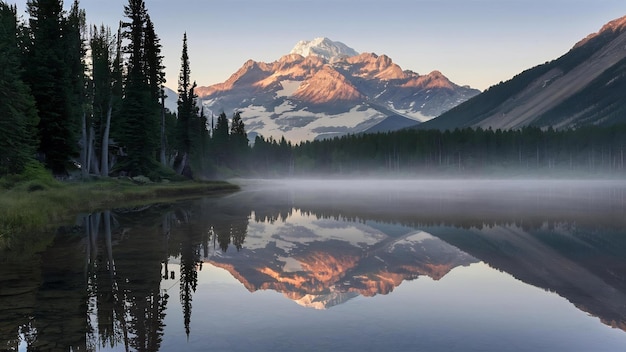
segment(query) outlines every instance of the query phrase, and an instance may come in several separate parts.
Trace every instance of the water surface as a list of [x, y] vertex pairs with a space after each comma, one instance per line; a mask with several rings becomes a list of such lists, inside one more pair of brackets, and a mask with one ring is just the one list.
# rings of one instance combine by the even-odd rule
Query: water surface
[[62, 229], [47, 250], [25, 260], [13, 255], [2, 259], [0, 270], [0, 350], [189, 351], [376, 351], [380, 350], [477, 351], [622, 351], [626, 343], [626, 183], [615, 181], [469, 181], [441, 181], [295, 181], [288, 183], [246, 180], [242, 191], [229, 196], [79, 215], [75, 226]]

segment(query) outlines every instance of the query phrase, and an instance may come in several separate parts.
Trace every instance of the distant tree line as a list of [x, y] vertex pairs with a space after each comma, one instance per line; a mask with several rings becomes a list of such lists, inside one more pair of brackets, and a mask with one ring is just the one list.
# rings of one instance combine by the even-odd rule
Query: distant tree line
[[273, 176], [294, 176], [327, 174], [342, 175], [362, 175], [393, 174], [407, 176], [415, 176], [436, 174], [457, 175], [502, 175], [511, 176], [529, 174], [583, 174], [588, 175], [625, 173], [626, 124], [608, 127], [592, 126], [566, 130], [542, 129], [535, 127], [527, 127], [515, 130], [474, 129], [470, 128], [441, 131], [437, 130], [418, 130], [410, 129], [387, 133], [348, 135], [327, 140], [308, 141], [293, 145], [283, 139], [279, 141], [258, 137], [251, 151], [253, 168], [258, 173]]
[[40, 162], [57, 176], [66, 176], [79, 168], [83, 175], [145, 175], [154, 179], [177, 174], [189, 177], [212, 177], [220, 166], [233, 167], [235, 160], [244, 160], [237, 152], [246, 153], [245, 128], [238, 113], [233, 116], [233, 124], [230, 128], [224, 114], [220, 115], [214, 132], [209, 126], [209, 121], [198, 105], [194, 82], [190, 80], [190, 65], [187, 49], [187, 35], [184, 35], [178, 91], [179, 95], [177, 111], [172, 112], [165, 108], [164, 82], [165, 78], [160, 41], [143, 0], [129, 0], [123, 11], [124, 17], [116, 31], [106, 26], [87, 26], [85, 12], [75, 0], [69, 11], [63, 10], [63, 0], [28, 0], [27, 5], [28, 19], [22, 23], [18, 19], [16, 6], [0, 1], [0, 141], [0, 176], [22, 173], [28, 165], [35, 165]]

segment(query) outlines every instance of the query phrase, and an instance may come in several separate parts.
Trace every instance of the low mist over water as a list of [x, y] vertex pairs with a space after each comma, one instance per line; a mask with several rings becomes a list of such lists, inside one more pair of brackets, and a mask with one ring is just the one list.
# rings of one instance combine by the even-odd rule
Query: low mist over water
[[510, 217], [514, 218], [521, 214], [549, 218], [565, 217], [571, 219], [584, 220], [592, 209], [594, 216], [601, 216], [608, 220], [621, 221], [621, 216], [626, 208], [626, 181], [618, 180], [481, 180], [474, 179], [461, 180], [394, 180], [386, 179], [378, 180], [287, 179], [283, 180], [236, 180], [243, 188], [243, 192], [253, 192], [258, 195], [253, 198], [268, 202], [290, 200], [294, 205], [305, 204], [332, 207], [338, 211], [347, 214], [358, 211], [381, 216], [399, 217], [410, 216], [415, 219], [434, 217], [443, 220], [459, 217], [485, 220]]
[[327, 190], [362, 192], [371, 193], [369, 192], [387, 191], [429, 194], [434, 193], [448, 195], [452, 192], [462, 192], [466, 193], [473, 192], [487, 193], [502, 192], [515, 192], [533, 190], [574, 191], [596, 190], [625, 187], [626, 181], [622, 180], [578, 180], [556, 179], [477, 179], [473, 178], [463, 179], [394, 179], [390, 178], [372, 179], [313, 179], [302, 179], [234, 179], [233, 182], [249, 188], [260, 189], [281, 187], [290, 190], [308, 191]]

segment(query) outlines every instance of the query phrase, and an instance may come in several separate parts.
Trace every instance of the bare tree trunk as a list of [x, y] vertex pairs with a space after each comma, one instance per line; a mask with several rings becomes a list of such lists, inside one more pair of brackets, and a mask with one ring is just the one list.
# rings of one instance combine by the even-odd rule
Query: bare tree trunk
[[109, 100], [107, 112], [107, 118], [105, 127], [104, 132], [102, 137], [101, 164], [102, 166], [100, 171], [102, 176], [108, 176], [109, 172], [109, 154], [108, 156], [109, 142], [110, 129], [112, 110], [112, 97], [110, 97]]
[[82, 139], [81, 162], [81, 168], [82, 176], [85, 177], [89, 174], [88, 155], [88, 143], [86, 121], [86, 113], [87, 112], [83, 111], [82, 118]]
[[182, 176], [183, 171], [183, 169], [184, 171], [187, 165], [188, 167], [188, 154], [185, 152], [183, 155], [182, 159], [176, 170], [177, 174], [181, 174]]
[[85, 164], [86, 170], [86, 174], [91, 174], [92, 168], [91, 169], [92, 165], [93, 145], [93, 128], [89, 128], [89, 134], [87, 138], [87, 147], [86, 152], [87, 150], [86, 161], [86, 166]]
[[97, 159], [95, 148], [92, 147], [91, 150], [90, 154], [91, 156], [91, 163], [90, 170], [92, 174], [99, 175], [100, 173], [100, 167], [98, 157]]
[[95, 141], [95, 132], [93, 126], [91, 126], [89, 131], [90, 135], [89, 138], [88, 159], [89, 169], [90, 173], [99, 174], [99, 164], [95, 153], [95, 149], [94, 145]]

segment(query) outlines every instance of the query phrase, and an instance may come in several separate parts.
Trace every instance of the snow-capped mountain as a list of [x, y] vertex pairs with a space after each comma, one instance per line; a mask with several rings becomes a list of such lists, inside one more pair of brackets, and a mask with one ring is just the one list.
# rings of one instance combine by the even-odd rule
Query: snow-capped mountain
[[271, 63], [258, 62], [249, 60], [225, 82], [206, 87], [198, 87], [196, 91], [207, 113], [220, 114], [223, 110], [230, 118], [235, 110], [240, 112], [248, 132], [278, 139], [283, 136], [287, 139], [296, 142], [366, 131], [391, 116], [404, 118], [415, 124], [428, 120], [478, 94], [478, 90], [454, 84], [438, 71], [423, 75], [402, 69], [387, 56], [370, 53], [359, 54], [344, 44], [324, 38], [319, 38], [312, 41], [300, 41], [290, 53]]
[[310, 41], [305, 40], [299, 41], [291, 51], [290, 54], [298, 54], [304, 57], [311, 55], [314, 55], [323, 58], [329, 62], [333, 62], [343, 58], [355, 56], [359, 54], [357, 51], [340, 42], [336, 42], [324, 37], [320, 37]]

